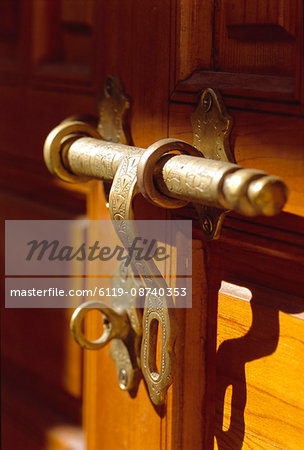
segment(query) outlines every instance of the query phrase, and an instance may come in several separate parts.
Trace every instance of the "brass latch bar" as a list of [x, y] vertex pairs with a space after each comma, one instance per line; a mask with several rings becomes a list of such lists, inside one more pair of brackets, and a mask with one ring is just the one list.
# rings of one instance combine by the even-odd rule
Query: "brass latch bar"
[[[197, 110], [193, 116], [195, 135], [194, 140], [198, 147], [207, 148], [205, 153], [219, 159], [217, 160], [203, 157], [202, 151], [182, 141], [171, 139], [162, 140], [145, 149], [113, 142], [104, 141], [98, 131], [92, 125], [78, 120], [65, 121], [56, 127], [47, 137], [44, 148], [45, 161], [50, 171], [67, 182], [84, 181], [93, 178], [111, 182], [124, 158], [132, 157], [139, 158], [137, 170], [137, 183], [139, 190], [149, 201], [166, 208], [180, 208], [189, 202], [209, 208], [209, 218], [205, 209], [201, 218], [203, 224], [208, 218], [211, 227], [204, 227], [206, 238], [218, 238], [220, 226], [216, 226], [222, 213], [232, 210], [244, 216], [264, 215], [269, 216], [277, 214], [283, 207], [287, 199], [287, 188], [283, 181], [260, 170], [243, 168], [226, 160], [231, 158], [231, 153], [227, 149], [227, 136], [232, 123], [219, 111], [214, 112], [215, 108], [220, 109], [218, 94], [209, 89], [203, 95]], [[216, 119], [206, 120], [208, 115], [221, 117], [220, 127], [216, 128]], [[203, 111], [207, 92], [214, 109], [207, 103], [207, 111]], [[213, 141], [208, 127], [217, 131]], [[220, 151], [211, 151], [216, 144]], [[197, 124], [202, 135], [198, 138]], [[208, 141], [211, 149], [209, 152]]]
[[[180, 155], [172, 155], [166, 159], [156, 161], [153, 173], [153, 180], [161, 194], [167, 197], [179, 199], [188, 202], [199, 203], [219, 208], [233, 210], [245, 216], [253, 216], [261, 214], [270, 216], [279, 213], [286, 200], [286, 186], [278, 177], [270, 176], [261, 170], [245, 169], [232, 163], [207, 159], [198, 156]], [[66, 169], [76, 175], [108, 181], [112, 181], [119, 165], [125, 156], [144, 156], [145, 149], [83, 137], [71, 144], [67, 154], [67, 165]], [[180, 141], [167, 139], [168, 151], [182, 151], [189, 145], [181, 145]], [[153, 199], [156, 204], [169, 208], [174, 203], [169, 201], [165, 204], [157, 197]], [[146, 182], [141, 173], [143, 169], [140, 168], [139, 182], [146, 195]], [[82, 126], [75, 123], [75, 127]]]

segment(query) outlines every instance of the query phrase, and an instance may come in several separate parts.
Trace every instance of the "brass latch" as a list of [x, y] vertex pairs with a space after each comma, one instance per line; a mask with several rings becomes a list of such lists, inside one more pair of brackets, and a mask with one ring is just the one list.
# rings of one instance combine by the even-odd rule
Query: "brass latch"
[[[44, 157], [49, 170], [63, 180], [69, 182], [87, 181], [92, 178], [112, 182], [109, 199], [109, 210], [117, 233], [126, 249], [134, 231], [132, 225], [133, 216], [132, 204], [134, 196], [140, 192], [148, 201], [165, 208], [180, 208], [190, 202], [194, 204], [202, 225], [203, 233], [207, 239], [214, 239], [219, 237], [224, 216], [230, 209], [246, 216], [265, 215], [269, 216], [279, 213], [287, 199], [287, 189], [283, 181], [260, 170], [246, 169], [235, 164], [229, 143], [232, 121], [225, 108], [219, 93], [211, 89], [205, 90], [192, 117], [194, 145], [174, 139], [164, 139], [153, 144], [147, 149], [126, 145], [130, 140], [126, 125], [126, 113], [130, 105], [117, 77], [108, 77], [100, 104], [100, 117], [96, 127], [86, 121], [69, 119], [57, 126], [47, 137], [44, 148]], [[71, 328], [75, 339], [85, 348], [99, 348], [112, 339], [111, 352], [116, 365], [119, 382], [122, 389], [131, 390], [140, 370], [146, 381], [151, 399], [156, 405], [164, 402], [166, 390], [172, 382], [173, 372], [173, 351], [176, 332], [173, 297], [160, 296], [156, 307], [148, 293], [145, 300], [143, 315], [135, 308], [124, 311], [114, 311], [99, 302], [87, 303], [79, 307], [73, 315]], [[82, 335], [80, 323], [85, 313], [91, 307], [100, 310], [106, 318], [104, 335], [93, 344]], [[166, 281], [160, 276], [156, 278], [141, 274], [141, 266], [134, 261], [132, 269], [140, 275], [140, 282], [153, 290], [166, 287]], [[156, 321], [162, 332], [161, 365], [158, 373], [153, 366], [155, 359]]]

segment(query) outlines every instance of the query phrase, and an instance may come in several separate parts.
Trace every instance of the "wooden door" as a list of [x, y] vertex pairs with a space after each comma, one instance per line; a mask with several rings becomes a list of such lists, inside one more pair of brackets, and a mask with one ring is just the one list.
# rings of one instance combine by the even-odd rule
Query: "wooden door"
[[[66, 117], [79, 113], [97, 114], [96, 103], [107, 74], [118, 74], [131, 100], [131, 131], [135, 146], [145, 147], [166, 136], [193, 141], [190, 118], [202, 88], [218, 88], [235, 123], [231, 142], [236, 161], [242, 166], [261, 169], [283, 178], [289, 187], [290, 196], [282, 214], [272, 219], [246, 219], [231, 213], [226, 220], [220, 240], [209, 243], [204, 241], [197, 218], [191, 207], [178, 211], [178, 217], [193, 219], [193, 308], [177, 311], [178, 333], [176, 345], [177, 366], [174, 382], [168, 393], [166, 405], [160, 408], [153, 407], [142, 381], [135, 399], [120, 390], [116, 381], [115, 367], [106, 350], [82, 353], [69, 335], [68, 324], [71, 310], [3, 310], [4, 448], [55, 449], [61, 448], [114, 449], [218, 449], [262, 448], [302, 449], [304, 445], [303, 352], [303, 303], [304, 229], [303, 8], [301, 0], [268, 1], [256, 0], [142, 1], [64, 0], [1, 0], [0, 75], [1, 111], [0, 130], [2, 219], [77, 218], [87, 213], [91, 219], [107, 217], [104, 194], [99, 181], [71, 187], [56, 180], [47, 172], [42, 157], [43, 141], [50, 130]], [[94, 334], [99, 324], [92, 315], [87, 325]], [[141, 202], [134, 214], [151, 211]]]

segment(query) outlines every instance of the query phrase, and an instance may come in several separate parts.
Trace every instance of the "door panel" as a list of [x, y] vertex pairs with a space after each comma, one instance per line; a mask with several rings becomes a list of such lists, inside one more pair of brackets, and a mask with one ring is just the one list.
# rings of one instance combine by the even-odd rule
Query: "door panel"
[[[301, 357], [304, 337], [303, 324], [303, 301], [301, 297], [289, 297], [278, 291], [254, 287], [244, 295], [242, 291], [233, 285], [223, 285], [219, 297], [218, 322], [217, 377], [217, 423], [216, 430], [217, 448], [300, 448], [303, 443], [304, 412], [302, 399], [303, 379], [301, 368]], [[290, 304], [298, 304], [300, 313], [290, 314], [279, 309], [281, 304], [286, 301]]]
[[[2, 395], [2, 449], [12, 449], [22, 447], [26, 449], [39, 449], [54, 448], [58, 449], [77, 448], [84, 445], [84, 437], [81, 425], [82, 409], [82, 353], [71, 337], [69, 331], [69, 323], [71, 311], [62, 309], [4, 309], [4, 220], [60, 219], [69, 217], [62, 210], [29, 198], [23, 197], [24, 193], [15, 194], [3, 189], [0, 195], [1, 215], [1, 266], [2, 270], [1, 291], [1, 353]], [[70, 217], [76, 216], [72, 213]]]
[[302, 294], [303, 286], [303, 218], [283, 213], [277, 219], [272, 228], [268, 228], [271, 223], [240, 226], [238, 231], [234, 220], [229, 220], [223, 234], [222, 242], [216, 243], [216, 251], [220, 254], [222, 278], [234, 284], [224, 283], [219, 293], [218, 312], [218, 324], [216, 430], [217, 448], [301, 448], [303, 444], [303, 404], [302, 400], [303, 380], [300, 355], [303, 349], [303, 313], [304, 307]]
[[[1, 289], [2, 405], [3, 419], [2, 448], [10, 450], [15, 448], [36, 449], [73, 449], [86, 448], [82, 426], [82, 391], [83, 364], [82, 353], [69, 334], [69, 323], [72, 310], [48, 310], [4, 309], [4, 219], [20, 220], [37, 219], [73, 219], [81, 217], [86, 212], [86, 194], [88, 187], [80, 186], [68, 187], [53, 179], [46, 169], [42, 156], [43, 141], [50, 128], [67, 115], [75, 114], [79, 106], [81, 111], [95, 112], [95, 102], [86, 87], [86, 95], [75, 81], [73, 94], [66, 88], [71, 86], [72, 80], [59, 88], [55, 78], [50, 77], [44, 85], [38, 83], [38, 49], [44, 45], [46, 36], [50, 43], [54, 39], [48, 27], [41, 28], [46, 23], [36, 20], [36, 5], [42, 8], [54, 5], [58, 2], [47, 1], [31, 2], [20, 0], [3, 0], [0, 4], [0, 94], [1, 112], [0, 129], [1, 243], [1, 266], [2, 270]], [[48, 14], [47, 25], [52, 25], [52, 15]]]
[[204, 88], [211, 85], [226, 94], [226, 104], [244, 108], [279, 112], [303, 113], [303, 3], [299, 0], [266, 3], [261, 0], [243, 0], [239, 2], [229, 0], [190, 2], [186, 0], [176, 1], [176, 22], [173, 30], [174, 42], [172, 54], [172, 72], [171, 95], [172, 100], [186, 103]]

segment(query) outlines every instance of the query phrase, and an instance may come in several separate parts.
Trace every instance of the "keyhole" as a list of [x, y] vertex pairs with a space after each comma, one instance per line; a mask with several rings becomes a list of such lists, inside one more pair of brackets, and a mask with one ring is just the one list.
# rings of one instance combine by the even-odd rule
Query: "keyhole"
[[162, 344], [161, 327], [159, 327], [159, 321], [155, 318], [151, 319], [149, 334], [150, 332], [150, 342], [149, 363], [149, 367], [151, 376], [154, 380], [158, 380], [160, 375], [161, 365], [161, 353]]

